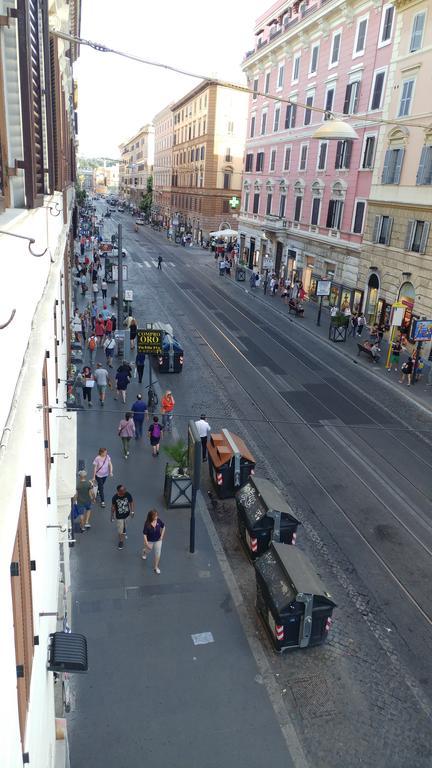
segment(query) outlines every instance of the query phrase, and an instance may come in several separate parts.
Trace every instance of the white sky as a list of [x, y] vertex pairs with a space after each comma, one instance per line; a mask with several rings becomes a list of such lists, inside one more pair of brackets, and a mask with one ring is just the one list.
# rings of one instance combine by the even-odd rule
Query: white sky
[[[208, 0], [166, 0], [159, 3], [154, 0], [82, 0], [82, 13], [81, 36], [116, 49], [192, 71], [245, 83], [240, 64], [246, 51], [253, 47], [253, 30], [255, 21], [271, 4], [271, 0], [219, 0], [213, 3]], [[78, 83], [78, 98], [79, 156], [118, 157], [118, 145], [129, 138], [144, 124], [152, 121], [154, 115], [170, 102], [179, 98], [200, 81], [128, 60], [111, 54], [97, 52], [86, 46], [82, 46], [80, 57], [75, 67], [75, 73]]]

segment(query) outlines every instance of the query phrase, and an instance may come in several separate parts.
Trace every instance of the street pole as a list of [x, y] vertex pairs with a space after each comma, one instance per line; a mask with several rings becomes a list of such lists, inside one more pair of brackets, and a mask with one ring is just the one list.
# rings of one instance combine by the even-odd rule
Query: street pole
[[118, 288], [117, 315], [117, 323], [118, 331], [121, 332], [123, 328], [123, 287], [122, 254], [122, 226], [120, 223], [118, 226]]
[[396, 326], [392, 326], [388, 346], [388, 350], [386, 362], [386, 368], [388, 369], [390, 366], [390, 360], [392, 352], [392, 347], [395, 333], [396, 329]]
[[412, 384], [415, 384], [418, 369], [419, 361], [421, 355], [422, 345], [423, 344], [420, 340], [420, 342], [417, 342], [416, 352], [415, 354], [413, 371], [412, 378]]
[[323, 296], [320, 296], [319, 308], [318, 312], [317, 321], [317, 326], [320, 326], [320, 322], [321, 318], [322, 308]]
[[197, 489], [193, 487], [192, 489], [191, 502], [190, 530], [190, 544], [189, 551], [192, 555], [195, 551], [195, 509], [197, 493]]

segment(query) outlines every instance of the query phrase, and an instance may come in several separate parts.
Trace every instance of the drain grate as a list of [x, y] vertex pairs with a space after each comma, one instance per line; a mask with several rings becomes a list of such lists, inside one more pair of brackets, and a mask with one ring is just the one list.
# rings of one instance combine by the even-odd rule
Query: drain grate
[[303, 718], [317, 718], [336, 714], [336, 708], [334, 703], [332, 694], [325, 678], [321, 674], [295, 680], [288, 683], [293, 696]]

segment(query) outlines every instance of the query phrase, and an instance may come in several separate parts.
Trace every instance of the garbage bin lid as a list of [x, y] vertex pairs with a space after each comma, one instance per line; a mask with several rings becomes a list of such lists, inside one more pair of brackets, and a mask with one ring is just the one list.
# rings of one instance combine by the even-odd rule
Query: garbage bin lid
[[290, 508], [279, 492], [269, 480], [255, 476], [250, 477], [248, 481], [242, 488], [237, 491], [236, 496], [237, 505], [240, 505], [246, 517], [249, 524], [252, 528], [261, 520], [266, 516], [269, 510], [277, 511], [286, 516], [293, 524], [298, 525], [299, 521], [293, 516]]
[[[219, 468], [233, 458], [234, 452], [226, 436], [222, 433], [211, 433], [208, 446], [208, 450], [212, 462], [215, 467]], [[231, 432], [229, 434], [241, 454], [241, 458], [255, 464], [255, 460], [253, 456], [247, 448], [243, 440], [238, 436]]]
[[277, 611], [282, 613], [290, 603], [294, 602], [301, 593], [312, 594], [314, 598], [314, 602], [335, 607], [336, 605], [320, 578], [316, 573], [308, 558], [296, 547], [276, 542], [272, 542], [270, 549], [263, 555], [255, 561], [255, 567], [265, 581], [272, 601]]

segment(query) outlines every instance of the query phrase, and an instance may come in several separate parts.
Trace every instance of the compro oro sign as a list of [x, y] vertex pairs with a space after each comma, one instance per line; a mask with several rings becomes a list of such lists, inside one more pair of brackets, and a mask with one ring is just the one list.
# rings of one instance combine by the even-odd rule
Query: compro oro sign
[[331, 285], [331, 281], [329, 280], [319, 280], [318, 282], [317, 280], [316, 295], [319, 296], [328, 296], [330, 295]]
[[137, 344], [138, 352], [149, 354], [159, 354], [162, 350], [162, 330], [157, 330], [146, 329], [137, 331]]

